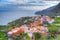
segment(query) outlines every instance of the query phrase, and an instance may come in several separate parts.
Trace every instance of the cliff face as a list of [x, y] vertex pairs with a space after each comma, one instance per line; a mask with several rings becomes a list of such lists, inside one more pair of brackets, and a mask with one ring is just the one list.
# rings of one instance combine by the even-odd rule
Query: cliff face
[[60, 2], [58, 5], [51, 7], [47, 9], [40, 11], [38, 11], [34, 14], [39, 15], [45, 15], [52, 16], [56, 16], [60, 15]]

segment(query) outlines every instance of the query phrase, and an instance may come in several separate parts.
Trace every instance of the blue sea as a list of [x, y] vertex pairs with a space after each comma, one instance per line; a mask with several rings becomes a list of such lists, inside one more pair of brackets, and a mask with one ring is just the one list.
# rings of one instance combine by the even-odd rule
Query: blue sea
[[21, 17], [31, 16], [35, 16], [35, 14], [36, 10], [30, 10], [26, 8], [25, 10], [23, 7], [19, 7], [18, 9], [18, 7], [8, 6], [0, 6], [0, 25], [6, 25], [7, 23], [20, 18]]

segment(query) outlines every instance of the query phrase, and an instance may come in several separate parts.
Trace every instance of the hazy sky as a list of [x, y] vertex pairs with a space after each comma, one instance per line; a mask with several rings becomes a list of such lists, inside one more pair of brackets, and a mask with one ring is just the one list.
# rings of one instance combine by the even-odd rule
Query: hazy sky
[[[37, 11], [46, 9], [50, 7], [58, 4], [60, 2], [56, 1], [52, 2], [53, 1], [47, 1], [35, 0], [0, 0], [0, 25], [6, 25], [7, 23], [17, 19], [24, 16], [24, 17], [27, 16], [34, 16], [34, 13]], [[23, 4], [23, 5], [22, 6], [22, 4]], [[35, 5], [35, 6], [34, 7], [34, 5]]]

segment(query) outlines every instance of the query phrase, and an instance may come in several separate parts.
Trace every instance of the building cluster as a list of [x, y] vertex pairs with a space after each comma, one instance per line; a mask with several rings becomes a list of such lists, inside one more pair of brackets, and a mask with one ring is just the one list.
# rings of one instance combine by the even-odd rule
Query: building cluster
[[14, 34], [15, 35], [23, 33], [27, 33], [29, 37], [32, 37], [33, 35], [33, 33], [38, 32], [41, 34], [48, 34], [49, 30], [48, 29], [48, 25], [52, 24], [54, 21], [55, 23], [54, 19], [50, 18], [52, 17], [46, 16], [36, 16], [33, 18], [33, 22], [30, 24], [29, 25], [25, 24], [19, 27], [13, 27], [11, 31], [8, 32], [8, 35]]

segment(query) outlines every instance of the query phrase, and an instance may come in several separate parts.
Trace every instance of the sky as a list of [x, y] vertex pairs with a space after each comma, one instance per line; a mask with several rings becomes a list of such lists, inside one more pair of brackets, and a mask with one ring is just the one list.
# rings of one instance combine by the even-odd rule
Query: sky
[[0, 0], [0, 25], [4, 25], [9, 24], [7, 23], [17, 19], [21, 17], [30, 16], [34, 16], [36, 14], [33, 14], [37, 11], [41, 11], [50, 7], [57, 5], [59, 2], [60, 1], [53, 1], [55, 2], [50, 1], [46, 1], [38, 0]]

